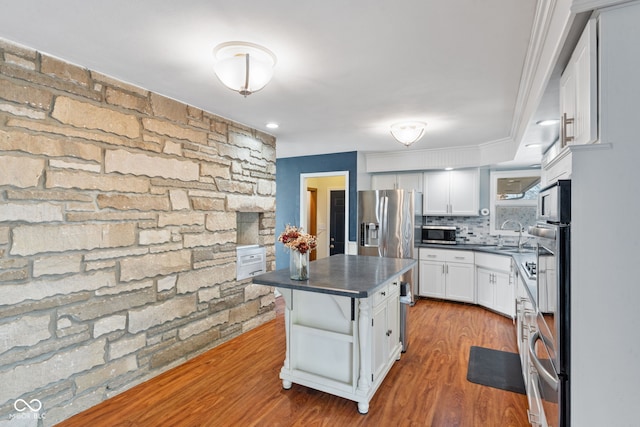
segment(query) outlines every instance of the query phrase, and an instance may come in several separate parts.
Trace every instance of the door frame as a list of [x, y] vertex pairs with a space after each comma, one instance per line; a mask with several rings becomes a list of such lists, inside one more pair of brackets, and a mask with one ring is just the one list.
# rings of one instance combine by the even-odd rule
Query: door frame
[[349, 171], [344, 171], [317, 172], [313, 173], [301, 173], [300, 176], [300, 216], [299, 216], [301, 225], [307, 219], [307, 208], [308, 204], [307, 197], [307, 191], [306, 178], [317, 178], [339, 176], [344, 177], [345, 183], [345, 231], [345, 254], [349, 253], [349, 205]]

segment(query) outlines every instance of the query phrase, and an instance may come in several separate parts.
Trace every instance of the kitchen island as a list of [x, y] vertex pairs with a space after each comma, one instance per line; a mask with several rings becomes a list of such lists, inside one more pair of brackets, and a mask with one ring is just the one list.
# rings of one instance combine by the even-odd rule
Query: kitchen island
[[288, 389], [295, 383], [355, 401], [358, 405], [358, 411], [363, 414], [367, 413], [371, 399], [395, 361], [399, 360], [402, 349], [400, 338], [400, 276], [416, 265], [416, 260], [350, 255], [336, 255], [309, 263], [309, 281], [295, 281], [290, 279], [288, 268], [271, 272], [254, 277], [254, 283], [276, 287], [284, 297], [285, 312], [286, 353], [280, 376], [284, 388]]

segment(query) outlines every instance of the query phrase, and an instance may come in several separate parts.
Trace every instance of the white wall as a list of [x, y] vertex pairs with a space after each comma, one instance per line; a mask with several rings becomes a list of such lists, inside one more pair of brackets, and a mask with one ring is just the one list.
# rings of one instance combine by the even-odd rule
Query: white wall
[[629, 233], [637, 226], [640, 209], [639, 170], [640, 100], [640, 3], [636, 2], [629, 6], [603, 12], [600, 18], [600, 129], [601, 143], [611, 143], [611, 150], [597, 150], [598, 146], [582, 147], [573, 153], [572, 196], [572, 333], [571, 376], [572, 426], [638, 426], [637, 406], [640, 401], [640, 344], [638, 328], [640, 324], [640, 278], [637, 265], [640, 258], [640, 242]]

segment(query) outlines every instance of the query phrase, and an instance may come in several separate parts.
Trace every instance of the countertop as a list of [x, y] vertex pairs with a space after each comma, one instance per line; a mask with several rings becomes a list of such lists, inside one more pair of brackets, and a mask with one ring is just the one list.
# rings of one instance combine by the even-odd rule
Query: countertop
[[399, 275], [413, 268], [418, 262], [413, 259], [402, 259], [353, 255], [336, 255], [310, 262], [309, 267], [309, 280], [305, 281], [290, 280], [288, 268], [274, 271], [255, 276], [253, 282], [258, 284], [298, 290], [358, 298], [366, 298], [372, 295], [379, 288], [390, 282]]

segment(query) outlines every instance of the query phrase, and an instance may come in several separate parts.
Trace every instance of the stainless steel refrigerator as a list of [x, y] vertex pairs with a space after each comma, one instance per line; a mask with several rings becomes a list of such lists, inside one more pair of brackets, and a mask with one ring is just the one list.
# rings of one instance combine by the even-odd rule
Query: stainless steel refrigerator
[[[415, 191], [395, 190], [358, 191], [358, 254], [363, 255], [396, 258], [417, 258], [416, 245], [421, 234], [415, 229], [421, 227], [422, 219], [422, 194]], [[409, 294], [412, 304], [417, 282], [417, 267], [404, 274], [401, 280], [409, 284]]]

